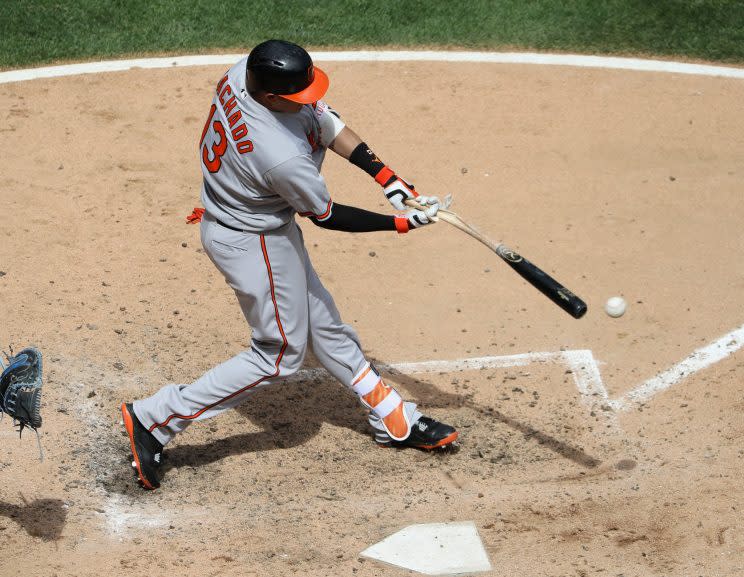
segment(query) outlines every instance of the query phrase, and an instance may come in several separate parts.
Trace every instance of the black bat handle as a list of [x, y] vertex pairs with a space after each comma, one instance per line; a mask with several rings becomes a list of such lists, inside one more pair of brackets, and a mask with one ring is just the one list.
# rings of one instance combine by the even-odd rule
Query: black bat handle
[[496, 250], [497, 254], [528, 282], [540, 291], [557, 305], [573, 317], [579, 320], [587, 311], [587, 306], [584, 301], [528, 260], [504, 245], [499, 245]]

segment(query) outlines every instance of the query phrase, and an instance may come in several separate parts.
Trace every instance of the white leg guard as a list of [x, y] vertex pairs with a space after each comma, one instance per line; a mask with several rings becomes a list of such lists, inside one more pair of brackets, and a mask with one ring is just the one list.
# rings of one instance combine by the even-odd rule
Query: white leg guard
[[401, 441], [407, 438], [410, 433], [411, 425], [418, 417], [414, 420], [416, 404], [410, 403], [404, 403], [398, 392], [385, 383], [372, 365], [368, 363], [352, 380], [351, 388], [359, 396], [360, 400], [371, 412], [369, 420], [376, 432], [376, 440], [380, 432], [389, 438], [377, 442], [386, 442], [390, 439]]

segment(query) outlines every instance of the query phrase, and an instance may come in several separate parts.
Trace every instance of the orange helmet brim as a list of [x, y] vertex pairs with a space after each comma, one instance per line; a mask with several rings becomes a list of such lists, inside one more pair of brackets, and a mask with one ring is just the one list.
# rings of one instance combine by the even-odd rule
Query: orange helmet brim
[[301, 91], [293, 94], [280, 94], [282, 98], [295, 102], [305, 104], [311, 104], [321, 99], [326, 92], [329, 86], [329, 79], [326, 73], [317, 67], [314, 67], [314, 78], [312, 83]]

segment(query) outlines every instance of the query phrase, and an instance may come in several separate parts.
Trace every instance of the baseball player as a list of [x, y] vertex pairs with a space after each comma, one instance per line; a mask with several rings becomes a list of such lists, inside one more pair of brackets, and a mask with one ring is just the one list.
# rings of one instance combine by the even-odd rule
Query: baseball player
[[[319, 279], [307, 253], [295, 212], [322, 228], [351, 232], [388, 231], [402, 233], [431, 224], [439, 207], [438, 198], [423, 196], [382, 162], [322, 99], [330, 80], [302, 47], [282, 40], [269, 40], [258, 45], [219, 80], [199, 145], [203, 182], [201, 197], [204, 208], [200, 228], [203, 249], [237, 295], [239, 305], [252, 330], [251, 347], [210, 370], [190, 385], [168, 384], [149, 398], [122, 404], [121, 409], [138, 478], [147, 490], [159, 487], [159, 468], [163, 447], [192, 422], [214, 416], [245, 401], [252, 390], [281, 380], [300, 369], [309, 344], [322, 365], [339, 381], [353, 390], [367, 409], [377, 444], [430, 450], [451, 445], [459, 435], [454, 428], [421, 414], [414, 403], [404, 401], [365, 357], [354, 329], [343, 323], [332, 298]], [[334, 202], [319, 171], [328, 148], [370, 174], [383, 188], [384, 194], [401, 215], [394, 216], [375, 213]], [[422, 209], [409, 209], [404, 201], [415, 198]]]

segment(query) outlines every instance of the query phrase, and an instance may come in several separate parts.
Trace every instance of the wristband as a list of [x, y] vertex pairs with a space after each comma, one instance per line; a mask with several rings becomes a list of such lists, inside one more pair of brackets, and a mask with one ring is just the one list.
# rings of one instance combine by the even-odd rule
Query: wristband
[[386, 166], [384, 166], [377, 174], [374, 178], [377, 183], [384, 187], [385, 187], [395, 181], [397, 177], [393, 171]]
[[406, 217], [395, 217], [394, 221], [396, 229], [400, 235], [409, 232], [410, 228], [408, 220]]
[[357, 166], [374, 178], [377, 179], [379, 173], [385, 169], [385, 165], [368, 146], [366, 143], [362, 142], [354, 149], [349, 157], [349, 162]]

